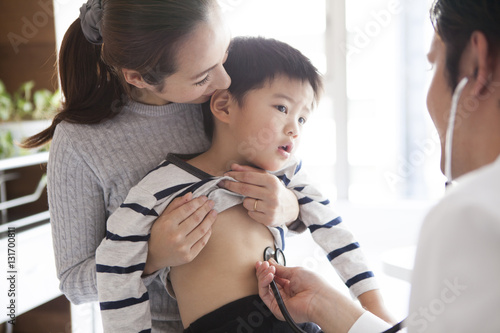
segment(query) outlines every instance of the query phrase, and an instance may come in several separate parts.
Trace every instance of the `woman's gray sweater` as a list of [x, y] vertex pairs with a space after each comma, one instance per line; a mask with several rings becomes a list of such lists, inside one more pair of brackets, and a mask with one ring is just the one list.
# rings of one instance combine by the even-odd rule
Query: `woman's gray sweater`
[[[124, 200], [130, 189], [170, 153], [198, 153], [208, 149], [209, 143], [204, 133], [201, 109], [200, 105], [188, 104], [170, 104], [162, 106], [153, 106], [130, 102], [113, 118], [94, 125], [71, 124], [66, 122], [61, 123], [57, 126], [51, 146], [48, 167], [48, 194], [56, 264], [61, 290], [72, 303], [78, 304], [97, 300], [95, 252], [105, 235], [105, 224], [107, 219]], [[153, 275], [145, 280], [151, 300], [151, 310], [153, 321], [158, 321], [159, 327], [178, 327], [167, 331], [182, 331], [176, 303], [167, 293], [159, 278]]]

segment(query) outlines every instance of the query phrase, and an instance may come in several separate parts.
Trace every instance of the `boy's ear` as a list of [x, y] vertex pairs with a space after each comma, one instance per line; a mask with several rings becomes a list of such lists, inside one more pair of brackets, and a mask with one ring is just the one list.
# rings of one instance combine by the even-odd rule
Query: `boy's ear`
[[230, 117], [230, 112], [231, 106], [233, 102], [232, 97], [228, 90], [224, 89], [225, 90], [218, 90], [212, 95], [210, 105], [213, 116], [222, 122], [227, 123]]
[[146, 83], [144, 81], [141, 74], [137, 71], [123, 68], [122, 71], [125, 81], [130, 84], [133, 85], [138, 88], [145, 88]]

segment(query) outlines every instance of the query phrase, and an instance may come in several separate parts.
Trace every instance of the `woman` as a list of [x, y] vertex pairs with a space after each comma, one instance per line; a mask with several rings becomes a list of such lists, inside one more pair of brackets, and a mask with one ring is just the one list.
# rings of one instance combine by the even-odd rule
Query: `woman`
[[[128, 190], [171, 152], [188, 154], [202, 152], [210, 146], [204, 134], [200, 104], [208, 100], [215, 90], [228, 88], [230, 80], [223, 67], [230, 38], [215, 0], [154, 1], [150, 0], [106, 0], [102, 2], [91, 0], [81, 8], [81, 15], [69, 28], [62, 43], [59, 60], [59, 69], [64, 100], [63, 108], [56, 116], [48, 129], [28, 139], [24, 146], [33, 147], [52, 141], [48, 166], [48, 189], [56, 262], [61, 291], [75, 304], [97, 301], [95, 251], [105, 235], [105, 220], [124, 200]], [[153, 331], [168, 332], [182, 332], [176, 303], [168, 294], [155, 273], [161, 268], [189, 262], [201, 251], [210, 236], [216, 213], [212, 209], [213, 203], [202, 197], [193, 200], [189, 194], [175, 201], [155, 222], [150, 237], [144, 280], [150, 294]], [[297, 198], [274, 177], [251, 168], [233, 165], [235, 179], [252, 179], [241, 184], [229, 184], [227, 188], [247, 196], [244, 205], [250, 216], [259, 222], [270, 225], [292, 222], [299, 216]], [[258, 199], [259, 213], [252, 211]]]

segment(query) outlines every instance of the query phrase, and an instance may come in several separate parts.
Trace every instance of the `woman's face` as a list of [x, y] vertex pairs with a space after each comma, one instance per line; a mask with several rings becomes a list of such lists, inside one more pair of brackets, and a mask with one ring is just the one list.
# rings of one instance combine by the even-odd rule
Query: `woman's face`
[[156, 86], [148, 85], [140, 92], [139, 101], [146, 104], [163, 105], [171, 102], [196, 104], [206, 102], [216, 90], [228, 88], [231, 81], [223, 66], [226, 59], [230, 40], [230, 34], [224, 23], [219, 9], [214, 7], [209, 15], [208, 21], [200, 23], [196, 29], [179, 46], [176, 58], [177, 64], [177, 72], [165, 78], [163, 89], [159, 92]]

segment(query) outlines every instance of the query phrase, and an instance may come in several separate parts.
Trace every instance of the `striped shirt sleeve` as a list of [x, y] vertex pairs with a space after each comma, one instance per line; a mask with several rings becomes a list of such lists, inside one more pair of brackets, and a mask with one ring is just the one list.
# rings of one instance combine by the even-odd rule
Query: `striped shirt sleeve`
[[353, 295], [357, 297], [367, 291], [378, 288], [376, 281], [359, 244], [355, 239], [351, 231], [347, 229], [341, 218], [334, 210], [330, 201], [316, 189], [302, 166], [301, 160], [280, 171], [277, 176], [285, 185], [295, 193], [298, 199], [300, 212], [298, 220], [288, 227], [291, 232], [301, 232], [307, 228], [311, 233], [314, 240], [326, 253], [327, 258]]
[[[98, 248], [96, 254], [96, 261], [98, 294], [101, 310], [104, 332], [151, 332], [151, 317], [147, 290], [141, 278], [146, 263], [149, 236], [151, 227], [158, 215], [154, 208], [156, 204], [156, 198], [146, 191], [139, 187], [134, 187], [123, 204], [110, 217], [107, 222], [107, 235]], [[132, 202], [128, 199], [133, 198]]]

